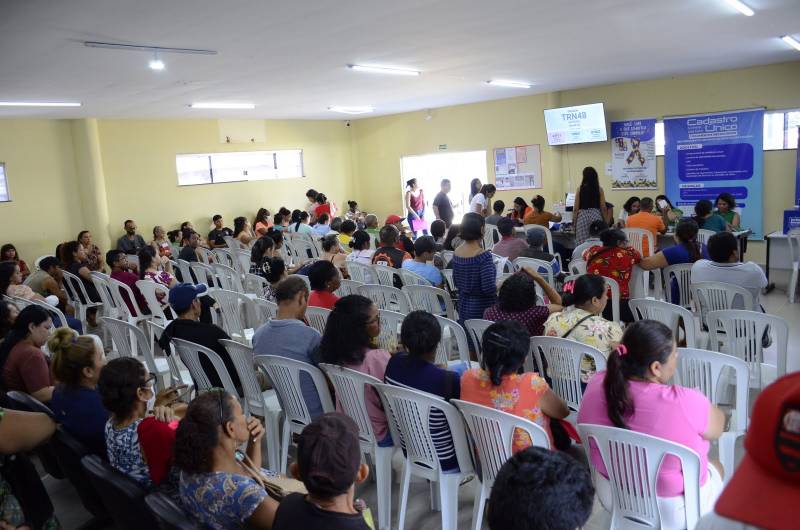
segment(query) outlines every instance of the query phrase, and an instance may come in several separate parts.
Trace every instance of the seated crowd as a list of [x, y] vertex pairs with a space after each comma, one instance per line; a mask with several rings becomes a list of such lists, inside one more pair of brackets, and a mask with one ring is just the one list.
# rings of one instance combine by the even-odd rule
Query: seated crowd
[[[491, 203], [496, 188], [487, 184], [478, 189], [459, 225], [431, 224], [431, 235], [414, 236], [400, 216], [390, 215], [379, 229], [377, 216], [363, 214], [353, 200], [341, 217], [325, 195], [309, 189], [304, 210], [259, 211], [252, 223], [238, 216], [231, 231], [218, 214], [207, 237], [201, 237], [187, 221], [177, 232], [155, 227], [149, 245], [137, 232], [136, 222], [127, 219], [116, 247], [103, 255], [86, 230], [30, 270], [11, 244], [1, 248], [0, 292], [35, 303], [20, 308], [4, 299], [0, 305], [0, 387], [27, 393], [48, 406], [63, 429], [147, 492], [163, 492], [204, 528], [282, 529], [310, 524], [309, 528], [370, 529], [371, 516], [354, 494], [370, 470], [362, 461], [358, 427], [335, 399], [337, 412], [325, 412], [317, 388], [309, 375], [300, 373], [300, 391], [312, 420], [295, 439], [297, 451], [288, 470], [300, 492], [274, 495], [274, 483], [286, 480], [262, 463], [263, 420], [243, 414], [243, 383], [222, 340], [231, 339], [214, 314], [220, 310], [203, 278], [178, 277], [169, 260], [201, 261], [203, 249], [226, 248], [233, 239], [249, 251], [249, 273], [263, 278], [263, 298], [276, 304], [276, 316], [257, 326], [252, 337], [253, 355], [277, 355], [316, 366], [322, 363], [344, 366], [395, 386], [418, 390], [447, 401], [459, 399], [531, 420], [547, 434], [550, 449], [535, 446], [529, 434], [517, 428], [510, 443], [512, 455], [495, 479], [487, 514], [490, 529], [580, 528], [591, 516], [595, 493], [604, 507], [612, 507], [612, 483], [598, 447], [589, 444], [588, 464], [575, 458], [577, 423], [613, 426], [683, 444], [697, 453], [700, 461], [700, 510], [705, 528], [722, 528], [727, 519], [771, 529], [768, 516], [740, 506], [749, 493], [769, 505], [768, 490], [798, 496], [796, 443], [800, 436], [799, 375], [788, 375], [763, 391], [755, 406], [764, 418], [754, 421], [745, 441], [746, 461], [723, 493], [725, 471], [708, 451], [725, 429], [726, 415], [699, 391], [671, 383], [677, 368], [679, 338], [662, 322], [634, 319], [630, 307], [634, 266], [649, 270], [690, 263], [692, 281], [723, 281], [745, 287], [753, 294], [753, 310], [762, 311], [759, 296], [767, 278], [754, 263], [740, 263], [738, 242], [729, 230], [740, 225], [733, 198], [724, 193], [717, 201], [718, 214], [701, 200], [689, 219], [664, 196], [628, 200], [615, 227], [596, 219], [583, 228], [588, 236], [574, 253], [569, 249], [545, 250], [545, 231], [531, 227], [518, 237], [516, 227], [560, 222], [561, 216], [544, 211], [545, 200], [537, 195], [530, 206], [520, 197], [507, 217], [501, 200]], [[107, 362], [96, 310], [86, 314], [85, 330], [63, 289], [64, 281], [74, 282], [85, 302], [101, 301], [91, 273], [106, 271], [134, 295], [123, 299], [131, 312], [149, 311], [136, 282], [149, 280], [164, 288], [158, 300], [171, 319], [156, 342], [166, 355], [174, 355], [171, 340], [181, 339], [209, 348], [221, 358], [236, 392], [227, 393], [212, 360], [200, 355], [200, 365], [213, 387], [193, 393], [185, 385], [156, 391], [158, 377], [138, 359], [118, 356]], [[491, 321], [476, 345], [469, 336], [469, 355], [480, 362], [442, 362], [436, 353], [451, 347], [454, 335], [432, 312], [416, 310], [405, 315], [399, 329], [382, 329], [380, 308], [368, 296], [336, 294], [352, 263], [382, 265], [411, 273], [457, 297], [458, 326], [476, 318]], [[608, 362], [604, 371], [588, 356], [579, 365], [583, 397], [573, 425], [567, 401], [554, 390], [547, 370], [539, 371], [530, 361], [531, 336], [567, 338], [596, 348]], [[0, 451], [8, 455], [40, 444], [53, 435], [54, 423], [44, 415], [0, 409]], [[659, 470], [657, 489], [662, 528], [686, 528], [683, 473], [678, 460], [668, 457]], [[442, 472], [458, 471], [459, 465], [448, 420], [442, 410], [432, 409], [428, 426]], [[586, 273], [570, 279], [558, 288], [544, 277], [547, 268], [526, 265], [500, 279], [495, 257], [542, 259], [560, 281], [570, 260], [586, 262]], [[400, 447], [378, 392], [366, 391], [366, 410], [379, 447]], [[305, 234], [322, 240], [320, 258], [296, 265], [286, 258], [284, 234]], [[621, 227], [646, 229], [654, 239], [672, 227], [676, 244], [644, 256], [630, 245]], [[781, 426], [784, 470], [764, 456], [765, 436]], [[605, 277], [619, 285], [620, 322], [613, 321]], [[309, 325], [308, 307], [330, 309], [323, 334]], [[501, 236], [490, 251], [483, 247], [489, 220]], [[0, 512], [2, 528], [17, 528], [27, 519]], [[42, 303], [61, 308], [68, 322], [56, 322]], [[718, 230], [705, 244], [698, 243], [698, 229]], [[679, 297], [677, 281], [667, 279], [673, 301]], [[380, 347], [379, 336], [393, 334], [392, 347]], [[257, 373], [262, 390], [270, 388], [269, 380]], [[445, 280], [444, 267], [452, 271], [452, 286]], [[452, 251], [448, 264], [441, 251]]]

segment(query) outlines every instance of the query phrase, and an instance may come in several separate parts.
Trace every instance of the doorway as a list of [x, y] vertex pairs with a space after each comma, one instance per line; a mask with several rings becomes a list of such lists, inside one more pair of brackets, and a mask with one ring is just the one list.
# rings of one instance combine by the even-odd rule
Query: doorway
[[454, 214], [453, 224], [457, 224], [461, 222], [463, 215], [468, 212], [470, 188], [470, 182], [477, 177], [483, 184], [487, 183], [487, 173], [486, 150], [475, 151], [427, 154], [401, 157], [401, 186], [404, 198], [406, 187], [405, 182], [412, 178], [416, 178], [418, 184], [425, 194], [425, 219], [429, 226], [435, 219], [432, 204], [433, 200], [440, 190], [441, 179], [449, 179], [451, 183], [451, 190], [448, 195], [453, 206]]

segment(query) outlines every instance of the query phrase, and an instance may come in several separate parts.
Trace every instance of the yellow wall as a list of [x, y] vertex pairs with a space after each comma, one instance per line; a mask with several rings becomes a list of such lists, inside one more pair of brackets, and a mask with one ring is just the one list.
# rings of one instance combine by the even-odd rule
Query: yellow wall
[[[431, 120], [426, 121], [424, 111], [354, 121], [354, 161], [356, 189], [362, 207], [385, 214], [402, 209], [399, 160], [401, 156], [437, 152], [439, 144], [447, 144], [449, 151], [486, 149], [489, 180], [494, 181], [492, 148], [537, 143], [542, 146], [543, 190], [538, 190], [550, 203], [578, 185], [582, 168], [590, 164], [597, 168], [609, 201], [615, 204], [615, 213], [628, 196], [630, 192], [610, 192], [610, 177], [605, 174], [605, 162], [610, 160], [609, 142], [558, 147], [547, 146], [543, 117], [544, 108], [599, 102], [604, 102], [608, 120], [664, 116], [764, 106], [773, 109], [800, 107], [800, 61], [716, 73], [597, 87], [436, 109]], [[781, 228], [783, 210], [792, 206], [796, 150], [764, 152], [764, 228], [767, 233]], [[763, 262], [763, 244], [750, 244], [748, 258]], [[663, 157], [658, 158], [659, 191], [650, 192], [653, 196], [664, 190]], [[497, 196], [508, 203], [520, 192], [499, 192]]]
[[53, 253], [57, 242], [69, 239], [73, 239], [83, 227], [83, 212], [78, 191], [72, 140], [69, 121], [57, 120], [0, 120], [0, 161], [5, 162], [12, 202], [0, 203], [0, 226], [2, 243], [13, 242], [21, 255], [31, 267], [37, 256]]

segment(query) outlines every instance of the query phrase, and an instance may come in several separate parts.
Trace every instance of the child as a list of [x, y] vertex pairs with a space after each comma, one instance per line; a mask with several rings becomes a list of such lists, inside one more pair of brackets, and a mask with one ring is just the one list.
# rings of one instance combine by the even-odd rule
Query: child
[[414, 260], [407, 260], [402, 263], [402, 268], [415, 273], [423, 277], [435, 287], [441, 288], [443, 281], [441, 273], [434, 265], [427, 263], [432, 261], [435, 250], [435, 243], [433, 237], [429, 236], [423, 236], [418, 238], [414, 244], [415, 256]]
[[307, 302], [309, 306], [332, 309], [338, 298], [333, 292], [338, 289], [341, 283], [339, 273], [333, 263], [326, 260], [322, 260], [313, 263], [308, 270], [308, 276], [312, 291]]

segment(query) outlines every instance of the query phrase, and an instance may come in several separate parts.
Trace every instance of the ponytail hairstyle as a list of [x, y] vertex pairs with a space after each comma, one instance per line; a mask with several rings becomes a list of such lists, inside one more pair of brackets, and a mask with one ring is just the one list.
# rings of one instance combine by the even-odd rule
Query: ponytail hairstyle
[[360, 251], [370, 246], [370, 241], [371, 237], [366, 231], [362, 230], [358, 230], [354, 232], [351, 240], [348, 244], [352, 249]]
[[562, 304], [564, 307], [573, 306], [581, 306], [595, 298], [601, 298], [606, 290], [605, 280], [602, 276], [594, 274], [583, 274], [573, 281], [564, 284], [562, 298]]
[[50, 318], [49, 313], [42, 307], [35, 305], [29, 305], [21, 310], [6, 337], [0, 345], [0, 373], [2, 373], [3, 368], [12, 349], [20, 342], [28, 337], [30, 333], [29, 325], [39, 326]]
[[520, 322], [512, 320], [495, 323], [488, 327], [484, 333], [482, 339], [483, 350], [481, 366], [489, 375], [492, 385], [498, 386], [502, 383], [502, 379], [504, 375], [519, 373], [529, 349], [530, 340], [528, 332]]
[[251, 249], [250, 261], [259, 266], [264, 259], [266, 252], [274, 247], [274, 242], [272, 238], [267, 235], [258, 238]]
[[532, 206], [538, 210], [540, 212], [544, 211], [545, 203], [545, 199], [540, 195], [536, 195], [532, 200]]
[[324, 236], [321, 243], [322, 248], [324, 252], [330, 252], [336, 247], [340, 245], [340, 242], [337, 234], [329, 234]]
[[272, 227], [268, 229], [268, 230], [266, 235], [272, 239], [275, 248], [279, 248], [282, 244], [284, 240], [283, 231], [276, 230]]
[[154, 265], [155, 257], [155, 250], [150, 246], [146, 246], [140, 250], [138, 255], [139, 263], [139, 276], [140, 280], [145, 278], [145, 273], [147, 269]]
[[300, 218], [301, 210], [297, 209], [296, 209], [291, 212], [290, 224], [295, 224], [300, 222]]
[[413, 178], [406, 181], [406, 187], [410, 189], [412, 189], [416, 183], [417, 182], [416, 178]]
[[680, 242], [687, 250], [690, 258], [690, 262], [693, 263], [701, 259], [701, 247], [697, 240], [697, 236], [699, 229], [698, 225], [693, 219], [685, 219], [680, 221], [676, 227], [675, 233]]
[[348, 206], [349, 206], [351, 210], [355, 210], [357, 208], [358, 204], [357, 202], [353, 200], [349, 200], [348, 202], [347, 200]]
[[191, 402], [178, 426], [175, 436], [174, 449], [174, 462], [176, 467], [188, 473], [203, 473], [211, 471], [214, 450], [219, 444], [222, 431], [220, 427], [225, 425], [233, 419], [233, 410], [232, 397], [223, 390], [213, 390], [202, 393]]
[[71, 388], [76, 388], [80, 386], [82, 375], [82, 368], [94, 368], [94, 358], [96, 351], [96, 344], [94, 338], [88, 335], [79, 336], [73, 329], [62, 327], [57, 329], [47, 343], [48, 348], [52, 355], [52, 370], [57, 381]]
[[318, 204], [323, 205], [327, 202], [327, 198], [324, 194], [320, 192], [316, 197], [316, 199], [315, 199]]
[[309, 219], [309, 215], [307, 211], [302, 211], [298, 214], [296, 222], [295, 220], [294, 222], [294, 216], [292, 222], [296, 224], [295, 225], [294, 231], [299, 233], [299, 226], [303, 223]]
[[711, 202], [707, 199], [703, 199], [698, 201], [695, 205], [694, 209], [695, 213], [694, 219], [698, 225], [699, 228], [703, 228], [705, 221], [705, 217], [712, 212], [713, 207]]
[[632, 378], [646, 379], [653, 362], [665, 363], [673, 350], [675, 343], [672, 332], [665, 324], [652, 320], [640, 320], [627, 327], [623, 335], [621, 342], [609, 356], [603, 385], [609, 419], [614, 426], [627, 429], [625, 418], [634, 413], [633, 400], [628, 391], [628, 380]]

